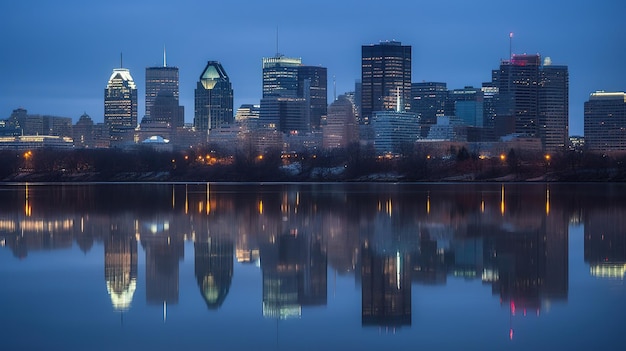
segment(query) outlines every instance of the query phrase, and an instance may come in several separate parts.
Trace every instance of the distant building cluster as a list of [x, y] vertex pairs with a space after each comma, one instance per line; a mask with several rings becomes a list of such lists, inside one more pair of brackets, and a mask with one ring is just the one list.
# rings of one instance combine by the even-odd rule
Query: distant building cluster
[[[72, 126], [72, 118], [29, 114], [22, 108], [15, 109], [8, 119], [0, 121], [0, 149], [21, 149], [46, 146], [76, 148], [132, 148], [143, 145], [169, 150], [220, 144], [226, 151], [243, 147], [261, 153], [269, 149], [279, 149], [286, 153], [344, 148], [351, 144], [369, 145], [380, 155], [397, 155], [421, 145], [461, 143], [480, 155], [489, 155], [519, 139], [539, 152], [552, 153], [572, 148], [604, 152], [626, 151], [626, 95], [622, 92], [594, 92], [584, 106], [585, 137], [569, 137], [569, 74], [567, 65], [554, 65], [549, 57], [542, 59], [540, 55], [512, 55], [491, 72], [491, 80], [478, 87], [448, 88], [445, 82], [412, 82], [412, 48], [396, 40], [361, 47], [361, 76], [352, 92], [346, 92], [328, 102], [328, 80], [326, 67], [304, 65], [302, 59], [278, 54], [262, 59], [262, 97], [258, 104], [245, 104], [236, 109], [233, 105], [234, 89], [223, 64], [209, 60], [199, 76], [194, 92], [193, 123], [184, 124], [184, 108], [179, 101], [179, 68], [166, 65], [165, 51], [162, 66], [145, 68], [145, 109], [143, 118], [138, 119], [137, 86], [128, 68], [114, 68], [104, 91], [104, 123], [94, 123], [86, 113]], [[38, 142], [26, 141], [25, 136], [41, 136]]]

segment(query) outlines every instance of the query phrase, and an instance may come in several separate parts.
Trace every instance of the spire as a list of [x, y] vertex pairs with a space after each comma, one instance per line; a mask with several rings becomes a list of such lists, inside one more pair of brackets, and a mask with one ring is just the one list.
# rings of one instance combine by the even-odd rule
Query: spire
[[163, 67], [167, 67], [166, 62], [166, 48], [164, 44], [163, 51]]
[[123, 68], [123, 54], [124, 53], [120, 52], [120, 68]]
[[336, 87], [336, 78], [334, 74], [333, 77], [333, 101], [336, 101], [337, 100]]

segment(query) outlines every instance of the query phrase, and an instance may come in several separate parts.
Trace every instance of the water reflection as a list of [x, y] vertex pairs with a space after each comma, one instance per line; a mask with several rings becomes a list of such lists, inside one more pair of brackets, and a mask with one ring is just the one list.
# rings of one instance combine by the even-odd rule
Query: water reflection
[[[187, 184], [95, 185], [54, 185], [4, 186], [0, 192], [0, 243], [16, 257], [26, 260], [32, 251], [70, 248], [74, 243], [86, 254], [103, 243], [105, 290], [115, 311], [128, 311], [137, 300], [138, 285], [145, 284], [145, 303], [163, 308], [163, 319], [167, 318], [167, 307], [179, 303], [180, 266], [185, 254], [185, 242], [193, 242], [194, 273], [198, 292], [209, 310], [219, 309], [228, 301], [233, 279], [239, 265], [258, 265], [262, 279], [262, 315], [267, 318], [283, 319], [303, 316], [308, 308], [327, 305], [328, 274], [353, 275], [361, 291], [361, 325], [398, 328], [412, 326], [412, 291], [422, 285], [445, 285], [450, 276], [479, 281], [488, 286], [512, 315], [531, 313], [538, 314], [547, 303], [568, 300], [568, 226], [584, 224], [584, 259], [594, 277], [623, 280], [626, 269], [626, 201], [617, 195], [625, 190], [622, 185], [466, 184], [393, 185], [385, 184], [227, 185]], [[138, 279], [138, 242], [145, 253], [145, 280]]]

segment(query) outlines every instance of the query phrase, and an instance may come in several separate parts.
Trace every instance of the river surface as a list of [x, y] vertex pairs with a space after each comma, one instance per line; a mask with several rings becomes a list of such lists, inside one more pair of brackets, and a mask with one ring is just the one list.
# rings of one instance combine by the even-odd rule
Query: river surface
[[0, 184], [0, 350], [387, 350], [396, 349], [441, 350], [623, 350], [626, 319], [626, 184], [185, 184]]

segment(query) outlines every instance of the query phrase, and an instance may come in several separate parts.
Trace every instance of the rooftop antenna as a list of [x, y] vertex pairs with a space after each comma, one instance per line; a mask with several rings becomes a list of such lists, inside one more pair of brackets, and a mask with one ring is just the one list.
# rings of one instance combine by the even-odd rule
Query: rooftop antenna
[[164, 44], [163, 49], [163, 67], [167, 67], [166, 64], [166, 48]]
[[124, 53], [120, 52], [120, 68], [123, 68], [123, 54]]
[[512, 60], [512, 44], [513, 32], [510, 32], [509, 35], [509, 59]]
[[279, 44], [279, 28], [277, 25], [276, 30], [276, 57], [280, 57]]
[[336, 101], [337, 100], [336, 87], [336, 77], [337, 76], [333, 75], [333, 101]]

